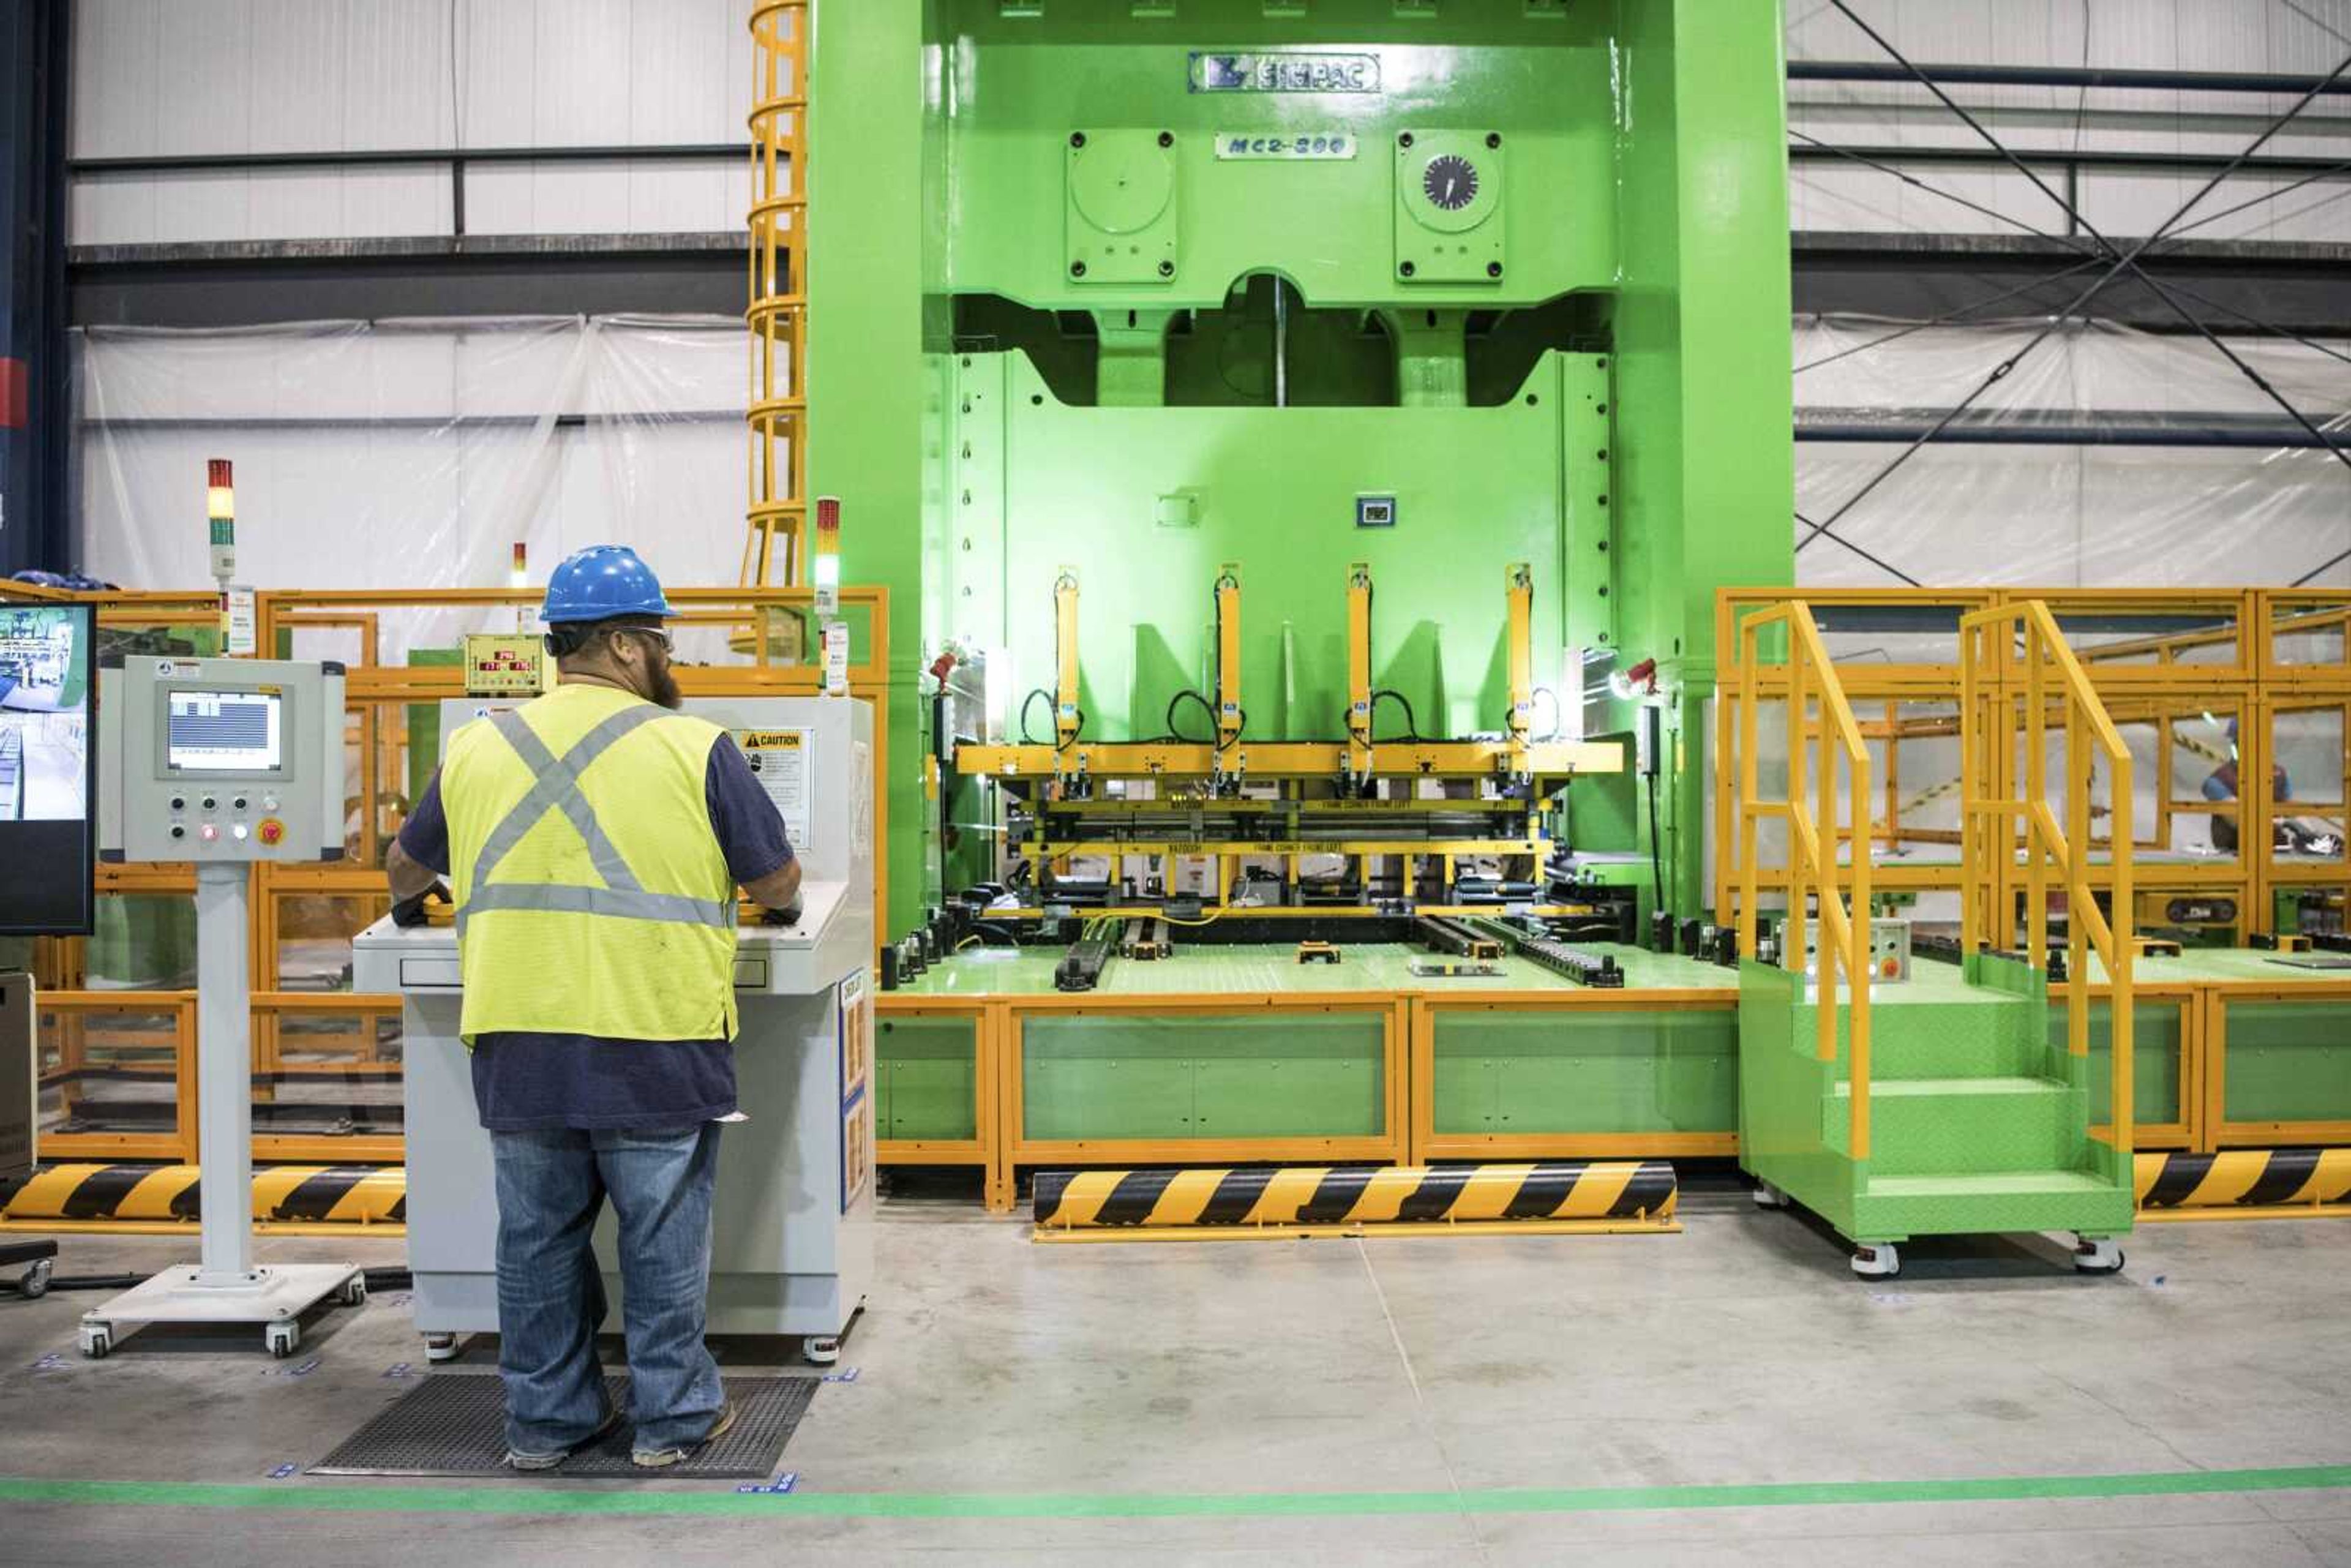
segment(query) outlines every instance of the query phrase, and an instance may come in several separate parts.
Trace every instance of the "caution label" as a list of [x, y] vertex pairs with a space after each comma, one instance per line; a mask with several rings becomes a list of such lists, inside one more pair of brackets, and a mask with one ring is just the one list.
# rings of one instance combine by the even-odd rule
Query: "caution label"
[[810, 843], [812, 752], [811, 732], [805, 727], [777, 730], [739, 730], [733, 735], [785, 826], [789, 841], [795, 852], [804, 852]]

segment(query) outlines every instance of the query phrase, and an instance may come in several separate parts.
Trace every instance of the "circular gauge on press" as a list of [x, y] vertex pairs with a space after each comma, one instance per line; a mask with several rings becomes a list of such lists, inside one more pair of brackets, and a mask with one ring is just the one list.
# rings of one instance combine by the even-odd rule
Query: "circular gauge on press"
[[1479, 176], [1477, 169], [1468, 159], [1455, 154], [1444, 154], [1430, 160], [1425, 167], [1422, 179], [1423, 193], [1432, 205], [1447, 212], [1458, 212], [1466, 207], [1477, 197], [1479, 187]]

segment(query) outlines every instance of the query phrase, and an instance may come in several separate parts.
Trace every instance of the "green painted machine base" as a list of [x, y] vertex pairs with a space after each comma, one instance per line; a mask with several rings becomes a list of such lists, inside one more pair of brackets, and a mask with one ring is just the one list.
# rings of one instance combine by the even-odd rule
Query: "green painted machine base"
[[1873, 995], [1870, 1157], [1851, 1158], [1847, 1016], [1840, 1014], [1835, 1059], [1817, 1057], [1818, 1009], [1797, 975], [1750, 961], [1740, 971], [1740, 1038], [1742, 1167], [1823, 1218], [1857, 1246], [1902, 1241], [1919, 1235], [2064, 1230], [2100, 1239], [2129, 1231], [2136, 1208], [2127, 1155], [2090, 1138], [2089, 1066], [2052, 1041], [2045, 985], [2041, 975], [2012, 962], [1978, 956], [1959, 974], [1928, 964], [1909, 985], [1879, 987]]

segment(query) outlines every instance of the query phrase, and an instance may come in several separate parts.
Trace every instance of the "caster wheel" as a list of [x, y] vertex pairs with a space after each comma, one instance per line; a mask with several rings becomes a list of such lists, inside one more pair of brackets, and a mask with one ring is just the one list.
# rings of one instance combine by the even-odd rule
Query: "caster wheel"
[[53, 1267], [52, 1260], [45, 1259], [31, 1263], [20, 1278], [17, 1288], [21, 1295], [27, 1300], [38, 1299], [47, 1292]]
[[2113, 1239], [2093, 1239], [2078, 1237], [2073, 1259], [2078, 1271], [2092, 1274], [2109, 1274], [2120, 1272], [2126, 1262], [2124, 1251]]
[[837, 1364], [841, 1352], [839, 1338], [831, 1336], [809, 1337], [803, 1342], [802, 1359], [810, 1364], [823, 1366]]
[[269, 1354], [274, 1357], [283, 1359], [292, 1355], [300, 1343], [300, 1331], [298, 1323], [288, 1322], [269, 1324], [265, 1331], [265, 1343]]
[[338, 1291], [338, 1299], [344, 1306], [356, 1307], [363, 1305], [368, 1295], [364, 1275], [354, 1275]]
[[1751, 1195], [1755, 1204], [1759, 1208], [1772, 1209], [1783, 1209], [1790, 1207], [1791, 1200], [1784, 1191], [1767, 1182], [1759, 1184]]
[[110, 1327], [85, 1325], [79, 1331], [79, 1346], [83, 1356], [91, 1359], [103, 1359], [110, 1354], [111, 1346]]
[[426, 1344], [427, 1362], [439, 1363], [454, 1361], [458, 1358], [460, 1352], [455, 1337], [452, 1335], [427, 1336]]
[[1851, 1259], [1852, 1269], [1857, 1276], [1869, 1279], [1888, 1279], [1897, 1276], [1901, 1269], [1897, 1248], [1892, 1243], [1858, 1247]]

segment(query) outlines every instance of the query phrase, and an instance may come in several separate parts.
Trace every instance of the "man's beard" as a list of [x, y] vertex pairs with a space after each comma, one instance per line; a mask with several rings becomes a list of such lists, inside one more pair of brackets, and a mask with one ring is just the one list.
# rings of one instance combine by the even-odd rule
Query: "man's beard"
[[671, 667], [665, 662], [648, 669], [647, 675], [653, 689], [648, 695], [650, 700], [667, 709], [675, 710], [682, 706], [683, 695]]

